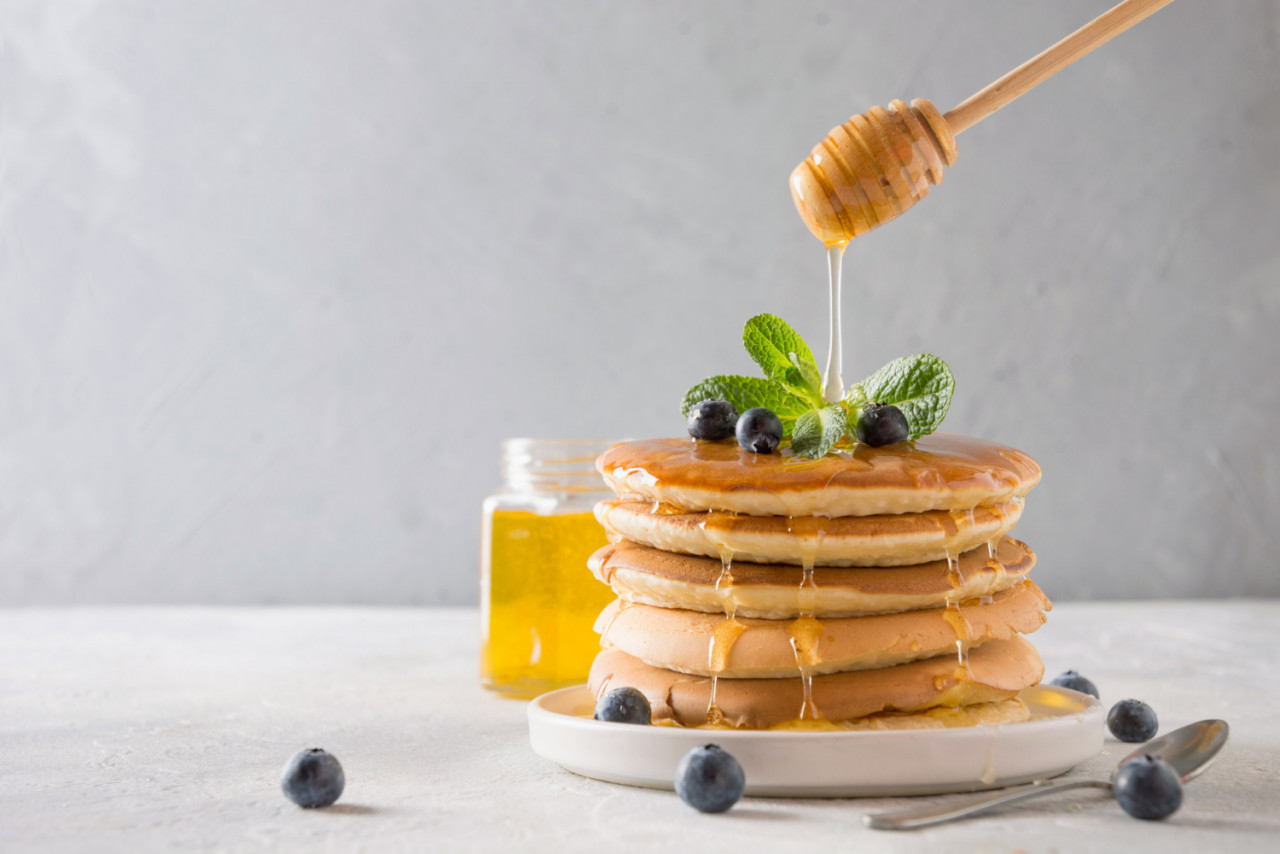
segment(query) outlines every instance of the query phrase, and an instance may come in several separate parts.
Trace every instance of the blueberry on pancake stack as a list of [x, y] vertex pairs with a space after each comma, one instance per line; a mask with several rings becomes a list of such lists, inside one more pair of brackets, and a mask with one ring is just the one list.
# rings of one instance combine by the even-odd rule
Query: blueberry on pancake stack
[[1027, 576], [1036, 558], [1030, 548], [1007, 535], [1021, 517], [1024, 494], [1038, 482], [1041, 470], [1028, 455], [1008, 447], [958, 435], [936, 433], [879, 447], [849, 441], [812, 460], [789, 450], [757, 454], [734, 442], [664, 439], [621, 443], [601, 456], [596, 465], [618, 498], [598, 503], [595, 512], [612, 540], [589, 560], [591, 571], [618, 595], [597, 620], [602, 646], [588, 684], [595, 697], [615, 688], [634, 686], [650, 700], [654, 719], [687, 726], [889, 728], [958, 726], [1023, 720], [1029, 715], [1017, 692], [1040, 681], [1043, 666], [1034, 648], [1022, 636], [1039, 628], [1050, 603]]

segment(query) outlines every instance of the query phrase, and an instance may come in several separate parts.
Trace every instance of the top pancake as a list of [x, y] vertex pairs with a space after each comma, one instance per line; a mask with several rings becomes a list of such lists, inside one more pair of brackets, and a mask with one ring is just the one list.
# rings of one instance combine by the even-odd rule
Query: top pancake
[[970, 437], [935, 432], [918, 440], [879, 447], [858, 443], [851, 449], [838, 449], [815, 461], [786, 453], [754, 454], [729, 441], [719, 442], [667, 438], [617, 443], [598, 458], [597, 468], [618, 496], [666, 503], [688, 511], [721, 510], [756, 516], [819, 516], [832, 517], [916, 513], [934, 510], [966, 510], [1023, 495], [1040, 480], [1040, 468], [1032, 458], [1017, 449]]

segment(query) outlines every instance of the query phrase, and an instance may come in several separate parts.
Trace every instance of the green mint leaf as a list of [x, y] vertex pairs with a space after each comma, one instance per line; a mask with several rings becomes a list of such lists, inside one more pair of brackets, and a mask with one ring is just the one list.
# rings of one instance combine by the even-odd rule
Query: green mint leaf
[[812, 394], [816, 394], [821, 397], [823, 390], [821, 375], [815, 363], [811, 361], [804, 361], [797, 353], [791, 352], [789, 356], [792, 366], [787, 372], [787, 380], [792, 384], [800, 386]]
[[832, 404], [819, 409], [811, 409], [800, 416], [795, 423], [791, 444], [792, 450], [797, 454], [811, 458], [819, 458], [825, 455], [846, 432], [846, 416], [844, 408], [838, 404]]
[[743, 341], [748, 353], [770, 379], [780, 383], [799, 396], [809, 398], [818, 405], [823, 405], [820, 375], [811, 350], [798, 333], [782, 319], [767, 313], [750, 318], [744, 328]]
[[904, 414], [910, 430], [909, 439], [914, 440], [933, 432], [940, 426], [948, 411], [954, 388], [954, 378], [949, 368], [943, 360], [929, 353], [895, 359], [849, 390], [849, 396], [858, 388], [865, 402], [893, 404]]
[[685, 393], [681, 406], [681, 412], [687, 418], [692, 407], [704, 400], [714, 398], [726, 400], [734, 406], [740, 414], [750, 408], [764, 407], [773, 411], [783, 423], [784, 431], [789, 432], [796, 419], [810, 409], [810, 405], [775, 382], [755, 377], [721, 375], [705, 379], [693, 386]]

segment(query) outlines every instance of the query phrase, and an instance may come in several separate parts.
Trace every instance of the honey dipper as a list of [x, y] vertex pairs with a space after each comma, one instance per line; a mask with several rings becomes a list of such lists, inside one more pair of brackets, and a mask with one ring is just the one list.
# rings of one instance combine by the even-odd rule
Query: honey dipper
[[891, 101], [887, 108], [876, 106], [833, 129], [791, 174], [792, 197], [807, 227], [829, 247], [846, 245], [849, 240], [895, 218], [927, 195], [930, 186], [940, 183], [956, 157], [956, 136], [1105, 42], [1167, 5], [1171, 0], [1125, 0], [1092, 21], [943, 114], [929, 100]]

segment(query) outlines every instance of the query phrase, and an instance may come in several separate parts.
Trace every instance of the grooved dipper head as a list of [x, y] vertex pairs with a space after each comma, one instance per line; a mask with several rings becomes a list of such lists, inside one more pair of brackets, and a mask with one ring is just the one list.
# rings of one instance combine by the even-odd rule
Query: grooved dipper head
[[916, 99], [910, 105], [894, 99], [887, 108], [876, 106], [833, 129], [792, 173], [790, 182], [793, 199], [807, 227], [827, 246], [843, 245], [852, 239], [898, 216], [927, 194], [930, 186], [942, 182], [945, 167], [955, 163], [956, 141], [944, 117], [928, 100]]

